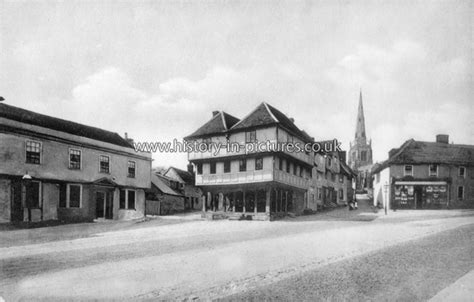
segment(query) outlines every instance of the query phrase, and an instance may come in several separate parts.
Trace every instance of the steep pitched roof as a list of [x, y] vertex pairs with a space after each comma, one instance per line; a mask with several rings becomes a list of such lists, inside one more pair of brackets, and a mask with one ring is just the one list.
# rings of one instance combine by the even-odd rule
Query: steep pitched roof
[[126, 140], [116, 133], [104, 130], [99, 128], [88, 126], [70, 121], [53, 117], [5, 104], [0, 103], [0, 117], [24, 123], [42, 127], [92, 139], [120, 146], [132, 148], [131, 144]]
[[224, 133], [238, 122], [239, 122], [239, 119], [223, 111], [220, 111], [214, 115], [211, 119], [193, 133], [185, 138], [186, 139], [200, 137], [215, 134]]
[[156, 174], [152, 173], [151, 176], [151, 183], [160, 191], [164, 194], [179, 196], [181, 196], [183, 195], [175, 191], [171, 188], [161, 179]]
[[[410, 139], [403, 144], [398, 150], [393, 150], [392, 155], [382, 167], [386, 165], [397, 164], [446, 164], [459, 165], [474, 166], [474, 145], [449, 144], [445, 143], [429, 142], [417, 141]], [[380, 171], [380, 167], [376, 170]]]
[[294, 134], [298, 136], [304, 141], [308, 142], [312, 140], [310, 136], [305, 133], [296, 126], [293, 121], [280, 111], [267, 103], [263, 102], [248, 115], [239, 122], [234, 125], [230, 130], [235, 130], [268, 125], [268, 126], [278, 124], [290, 131]]
[[190, 184], [194, 184], [194, 175], [191, 173], [187, 171], [173, 167], [171, 167], [166, 171], [165, 176], [167, 176], [168, 171], [171, 169], [173, 169], [185, 183]]

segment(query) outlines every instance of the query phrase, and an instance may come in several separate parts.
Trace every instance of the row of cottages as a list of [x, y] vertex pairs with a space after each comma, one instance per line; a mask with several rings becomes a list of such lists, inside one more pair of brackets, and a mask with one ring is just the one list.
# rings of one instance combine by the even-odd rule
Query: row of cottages
[[[266, 103], [262, 103], [249, 114], [241, 120], [227, 113], [220, 111], [213, 112], [212, 118], [184, 140], [191, 144], [196, 143], [208, 145], [207, 150], [194, 150], [188, 153], [188, 158], [195, 171], [195, 185], [203, 191], [202, 209], [208, 218], [222, 217], [267, 220], [292, 213], [300, 214], [306, 209], [317, 210], [318, 204], [322, 205], [324, 198], [333, 198], [327, 195], [330, 190], [322, 190], [337, 183], [342, 187], [343, 184], [351, 184], [352, 174], [348, 173], [346, 182], [339, 180], [339, 170], [332, 170], [331, 159], [339, 157], [331, 153], [317, 155], [313, 152], [292, 152], [284, 148], [280, 149], [248, 148], [258, 142], [267, 142], [274, 145], [287, 143], [300, 144], [312, 144], [315, 140], [296, 126], [293, 119], [289, 118], [277, 109]], [[347, 203], [349, 189], [346, 188], [341, 195], [334, 193], [336, 202]], [[315, 181], [316, 168], [324, 174], [324, 180]], [[323, 167], [317, 160], [323, 162], [329, 161], [329, 165]], [[222, 144], [222, 148], [215, 150], [216, 144]], [[335, 173], [328, 180], [329, 173]]]
[[474, 145], [450, 144], [448, 135], [436, 135], [436, 142], [424, 142], [411, 139], [405, 142], [400, 148], [392, 149], [389, 153], [389, 158], [381, 164], [376, 164], [372, 172], [374, 176], [374, 194], [373, 199], [374, 205], [384, 206], [388, 209], [427, 209], [450, 208], [474, 208]]
[[1, 103], [0, 112], [0, 222], [40, 221], [44, 220], [89, 221], [97, 218], [116, 219], [131, 219], [143, 217], [145, 212], [145, 189], [150, 188], [151, 153], [135, 152], [130, 140], [121, 137], [115, 133], [65, 120], [44, 115]]

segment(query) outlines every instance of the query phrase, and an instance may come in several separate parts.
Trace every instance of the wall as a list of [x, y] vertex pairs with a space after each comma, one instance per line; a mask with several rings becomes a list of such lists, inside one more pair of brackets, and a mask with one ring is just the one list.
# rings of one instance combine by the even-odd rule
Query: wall
[[[389, 168], [387, 167], [378, 173], [374, 175], [373, 188], [373, 205], [383, 207], [384, 203], [387, 205], [387, 210], [390, 209], [390, 202], [389, 202], [391, 194], [392, 186], [390, 185], [391, 181], [390, 175], [391, 173], [391, 167]], [[384, 191], [384, 184], [389, 184], [386, 194]]]
[[[6, 174], [22, 176], [28, 172], [33, 178], [62, 180], [70, 182], [91, 182], [104, 177], [115, 178], [114, 181], [120, 185], [146, 188], [150, 186], [151, 161], [137, 158], [132, 155], [128, 156], [91, 148], [81, 147], [71, 144], [49, 140], [41, 139], [30, 136], [0, 133], [0, 141], [2, 141], [2, 145], [0, 149], [0, 159], [3, 159], [4, 164], [0, 167], [0, 174]], [[41, 164], [30, 164], [26, 163], [26, 156], [25, 145], [27, 140], [34, 140], [42, 143]], [[72, 148], [82, 150], [82, 168], [78, 170], [69, 169], [69, 149]], [[99, 173], [99, 155], [105, 155], [110, 156], [110, 174]], [[131, 178], [127, 177], [127, 166], [128, 160], [132, 160], [136, 162], [136, 178]]]

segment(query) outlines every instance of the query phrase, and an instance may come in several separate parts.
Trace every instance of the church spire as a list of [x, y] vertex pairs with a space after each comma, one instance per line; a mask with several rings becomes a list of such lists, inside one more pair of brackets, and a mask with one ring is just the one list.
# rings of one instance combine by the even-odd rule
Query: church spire
[[365, 121], [363, 108], [362, 93], [361, 88], [360, 90], [359, 103], [358, 108], [358, 112], [356, 125], [355, 140], [357, 141], [361, 141], [365, 142], [366, 140], [365, 125]]

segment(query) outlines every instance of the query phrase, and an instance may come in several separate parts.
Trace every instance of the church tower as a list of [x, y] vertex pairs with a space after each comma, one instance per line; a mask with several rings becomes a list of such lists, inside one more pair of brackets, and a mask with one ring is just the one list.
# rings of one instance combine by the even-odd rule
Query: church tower
[[350, 144], [349, 161], [349, 166], [359, 175], [357, 181], [356, 185], [356, 189], [362, 189], [370, 187], [368, 180], [370, 176], [370, 170], [373, 164], [372, 157], [372, 150], [371, 141], [367, 140], [365, 128], [365, 120], [363, 107], [362, 92], [360, 91], [358, 110], [355, 132], [355, 136], [354, 141]]

